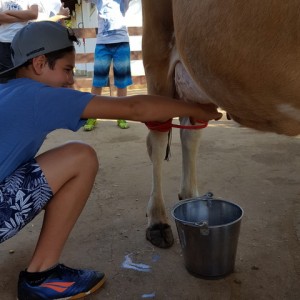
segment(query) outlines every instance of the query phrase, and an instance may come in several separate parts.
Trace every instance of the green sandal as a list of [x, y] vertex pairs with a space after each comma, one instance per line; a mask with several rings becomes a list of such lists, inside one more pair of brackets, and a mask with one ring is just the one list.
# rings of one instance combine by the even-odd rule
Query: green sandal
[[84, 127], [84, 131], [91, 131], [95, 128], [97, 121], [96, 119], [88, 119], [85, 124]]
[[118, 126], [122, 129], [128, 129], [129, 128], [129, 124], [125, 121], [127, 120], [117, 120], [117, 122]]

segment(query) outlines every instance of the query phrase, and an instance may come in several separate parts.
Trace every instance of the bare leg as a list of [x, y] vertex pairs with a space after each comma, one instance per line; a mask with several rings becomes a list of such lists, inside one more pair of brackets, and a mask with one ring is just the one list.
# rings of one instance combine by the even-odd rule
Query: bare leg
[[46, 152], [37, 157], [37, 161], [40, 165], [54, 194], [53, 198], [49, 202], [46, 207], [43, 224], [37, 245], [30, 263], [27, 270], [30, 272], [37, 272], [42, 271], [52, 266], [58, 262], [65, 243], [81, 212], [90, 194], [99, 167], [96, 152], [89, 146], [79, 142], [72, 142]]
[[102, 93], [102, 87], [95, 87], [93, 86], [91, 90], [91, 93], [98, 95], [101, 95]]
[[[86, 124], [84, 126], [84, 131], [92, 131], [95, 127], [97, 123], [97, 119], [89, 118], [86, 122]], [[102, 88], [101, 87], [99, 88], [92, 86], [91, 93], [98, 95], [101, 95], [102, 91]]]
[[[127, 96], [127, 87], [125, 88], [117, 88], [117, 96], [119, 97], [123, 97]], [[129, 128], [129, 124], [125, 121], [127, 120], [117, 120], [117, 122], [118, 126], [122, 129], [126, 129]]]
[[123, 97], [127, 96], [127, 87], [125, 88], [117, 88], [117, 96], [119, 97]]

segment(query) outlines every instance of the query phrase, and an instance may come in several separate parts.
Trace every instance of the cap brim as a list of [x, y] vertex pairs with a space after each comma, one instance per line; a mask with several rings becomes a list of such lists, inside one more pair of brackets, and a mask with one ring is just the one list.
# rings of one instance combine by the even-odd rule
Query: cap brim
[[16, 75], [17, 68], [21, 67], [20, 66], [19, 64], [19, 66], [15, 66], [0, 73], [0, 78], [7, 77], [11, 77], [9, 76], [14, 77], [12, 76]]

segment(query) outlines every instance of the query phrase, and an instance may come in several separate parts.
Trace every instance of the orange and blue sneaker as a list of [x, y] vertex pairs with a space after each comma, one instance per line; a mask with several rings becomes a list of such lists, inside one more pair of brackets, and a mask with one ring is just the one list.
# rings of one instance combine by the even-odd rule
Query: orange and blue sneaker
[[55, 300], [64, 299], [80, 299], [86, 297], [100, 288], [104, 283], [106, 279], [104, 273], [88, 270], [78, 270], [67, 267], [62, 264], [58, 264], [52, 268], [42, 272], [34, 273], [30, 273], [25, 270], [20, 272], [18, 284], [18, 300], [28, 300], [57, 299]]

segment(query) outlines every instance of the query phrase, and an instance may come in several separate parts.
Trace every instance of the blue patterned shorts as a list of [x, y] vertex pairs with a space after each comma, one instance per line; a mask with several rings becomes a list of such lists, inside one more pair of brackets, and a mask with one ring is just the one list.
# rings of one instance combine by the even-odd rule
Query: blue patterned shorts
[[120, 43], [106, 44], [97, 44], [95, 48], [94, 63], [94, 69], [93, 86], [98, 88], [108, 86], [109, 71], [111, 63], [113, 63], [114, 85], [118, 88], [124, 88], [132, 84], [131, 70], [130, 61], [130, 48], [129, 43], [125, 42]]
[[0, 243], [8, 239], [16, 234], [38, 214], [39, 214], [44, 207], [53, 195], [52, 191], [40, 167], [34, 159], [33, 160], [23, 165], [6, 178], [0, 184]]

